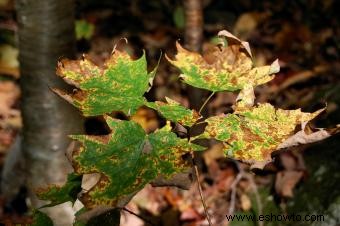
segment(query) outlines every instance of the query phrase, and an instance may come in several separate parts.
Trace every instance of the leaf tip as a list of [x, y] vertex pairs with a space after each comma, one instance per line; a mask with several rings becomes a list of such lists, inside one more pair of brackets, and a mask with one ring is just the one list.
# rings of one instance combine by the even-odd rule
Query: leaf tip
[[128, 39], [124, 37], [120, 38], [117, 42], [118, 43], [115, 43], [111, 52], [111, 54], [112, 56], [115, 52], [120, 42], [123, 41], [126, 43], [124, 44], [128, 44]]
[[277, 59], [270, 65], [269, 74], [274, 74], [279, 72], [280, 70], [279, 60]]
[[52, 91], [60, 97], [65, 100], [69, 103], [73, 105], [74, 105], [74, 101], [71, 95], [70, 95], [63, 91], [56, 88], [51, 88]]

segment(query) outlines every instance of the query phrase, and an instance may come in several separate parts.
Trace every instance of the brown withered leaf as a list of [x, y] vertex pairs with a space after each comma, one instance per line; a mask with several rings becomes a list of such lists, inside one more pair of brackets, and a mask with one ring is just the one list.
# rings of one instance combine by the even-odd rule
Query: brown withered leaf
[[298, 182], [300, 181], [303, 176], [303, 172], [301, 171], [282, 171], [276, 174], [275, 189], [277, 193], [284, 197], [290, 198], [293, 197], [293, 190]]

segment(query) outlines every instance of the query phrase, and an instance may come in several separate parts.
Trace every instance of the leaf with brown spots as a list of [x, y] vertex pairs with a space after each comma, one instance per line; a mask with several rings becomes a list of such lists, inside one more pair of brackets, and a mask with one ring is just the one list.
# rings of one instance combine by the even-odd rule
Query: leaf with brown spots
[[194, 110], [192, 110], [188, 109], [181, 105], [177, 102], [165, 96], [167, 103], [162, 102], [158, 101], [154, 102], [149, 102], [145, 105], [156, 110], [164, 117], [168, 120], [170, 120], [186, 126], [192, 126], [200, 117], [198, 113]]
[[134, 114], [139, 107], [143, 105], [146, 101], [143, 96], [149, 89], [155, 75], [155, 70], [149, 73], [147, 71], [147, 64], [145, 54], [140, 58], [136, 60], [132, 60], [130, 56], [125, 52], [115, 50], [111, 56], [102, 67], [95, 65], [89, 60], [85, 58], [81, 60], [63, 60], [58, 64], [57, 73], [62, 78], [68, 83], [75, 86], [77, 88], [72, 95], [57, 89], [53, 89], [57, 94], [81, 110], [85, 116], [94, 116], [112, 112], [113, 111], [121, 111], [128, 115]]
[[107, 137], [97, 136], [76, 135], [71, 137], [81, 142], [82, 146], [78, 150], [73, 153], [73, 163], [76, 173], [81, 174], [100, 173], [101, 177], [96, 185], [82, 195], [81, 200], [88, 209], [101, 205], [106, 206], [114, 206], [119, 205], [120, 201], [124, 200], [139, 191], [148, 183], [160, 176], [167, 178], [176, 173], [184, 171], [188, 165], [182, 159], [182, 155], [191, 151], [202, 150], [202, 147], [190, 143], [185, 139], [181, 139], [171, 132], [169, 125], [153, 133], [147, 135], [139, 124], [132, 121], [123, 121], [106, 117], [106, 121], [112, 132]]
[[78, 193], [81, 191], [81, 186], [82, 176], [72, 173], [70, 174], [69, 174], [67, 178], [67, 182], [62, 186], [52, 185], [46, 188], [39, 188], [36, 193], [39, 199], [43, 200], [47, 200], [51, 201], [51, 203], [46, 205], [44, 205], [44, 207], [48, 207], [57, 205], [66, 202], [70, 201], [73, 203], [76, 201]]
[[180, 76], [185, 83], [195, 87], [209, 90], [214, 92], [221, 91], [231, 91], [242, 90], [246, 85], [257, 86], [268, 82], [275, 77], [271, 75], [279, 72], [279, 65], [277, 60], [268, 66], [254, 67], [249, 46], [247, 42], [243, 42], [225, 31], [218, 34], [221, 36], [225, 36], [228, 40], [228, 46], [216, 47], [211, 52], [209, 58], [204, 57], [197, 53], [189, 51], [181, 47], [180, 43], [176, 43], [178, 54], [175, 56], [175, 60], [171, 60], [168, 56], [167, 58], [169, 62], [181, 70], [182, 74]]
[[234, 114], [230, 114], [211, 117], [206, 120], [208, 124], [203, 134], [202, 134], [195, 138], [213, 138], [217, 140], [222, 141], [225, 147], [224, 151], [226, 155], [236, 159], [252, 163], [259, 162], [266, 162], [271, 160], [271, 153], [280, 148], [280, 145], [293, 135], [295, 130], [298, 125], [308, 122], [317, 116], [324, 108], [313, 113], [303, 113], [300, 109], [294, 110], [288, 110], [276, 109], [271, 105], [267, 103], [251, 108], [245, 108], [237, 109]]

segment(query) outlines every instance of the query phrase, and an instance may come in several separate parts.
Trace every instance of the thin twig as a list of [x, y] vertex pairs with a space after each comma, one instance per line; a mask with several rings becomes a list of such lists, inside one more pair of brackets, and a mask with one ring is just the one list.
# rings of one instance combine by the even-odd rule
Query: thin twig
[[235, 208], [236, 196], [236, 192], [237, 186], [239, 182], [243, 177], [243, 172], [239, 172], [232, 184], [231, 187], [231, 198], [230, 202], [229, 209], [228, 213], [230, 216], [234, 214]]
[[[255, 197], [258, 209], [258, 215], [263, 215], [263, 208], [259, 193], [258, 192], [257, 186], [255, 182], [254, 183], [254, 179], [251, 175], [247, 175], [247, 179], [248, 179], [253, 190]], [[264, 224], [264, 222], [263, 221], [259, 221], [259, 226], [263, 226]]]
[[[244, 178], [248, 180], [252, 189], [254, 193], [258, 209], [258, 215], [263, 215], [263, 208], [256, 184], [253, 177], [245, 172], [242, 168], [238, 162], [235, 162], [239, 172], [237, 176], [233, 182], [231, 186], [231, 198], [229, 210], [229, 214], [230, 216], [234, 214], [236, 198], [236, 189], [238, 184], [242, 178]], [[264, 224], [264, 222], [260, 221], [259, 224], [259, 226], [263, 226]]]
[[231, 199], [229, 209], [229, 215], [233, 215], [235, 210], [236, 194], [236, 192], [237, 186], [241, 179], [245, 176], [245, 172], [244, 171], [240, 165], [239, 162], [235, 161], [234, 161], [238, 171], [238, 174], [233, 182], [231, 186]]
[[205, 101], [199, 110], [199, 112], [197, 113], [201, 114], [201, 112], [208, 102], [212, 97], [215, 93], [216, 92], [212, 92], [210, 95]]
[[121, 209], [139, 218], [145, 222], [153, 226], [154, 226], [156, 225], [144, 217], [135, 213], [134, 212], [130, 210], [125, 207]]
[[208, 209], [206, 205], [205, 200], [203, 196], [202, 188], [199, 180], [199, 173], [197, 165], [195, 161], [193, 153], [192, 154], [193, 164], [195, 172], [195, 174], [197, 182], [199, 192], [202, 204], [203, 204], [205, 214], [209, 224], [209, 226], [212, 226], [212, 224], [210, 216], [208, 212]]
[[[195, 161], [195, 157], [193, 153], [194, 152], [191, 152], [192, 160], [196, 178], [199, 192], [202, 204], [203, 205], [205, 214], [209, 224], [209, 226], [212, 226], [212, 224], [210, 216], [208, 212], [208, 208], [207, 207], [204, 199], [201, 185], [199, 179], [199, 173], [197, 165]], [[200, 114], [203, 109], [208, 102], [214, 94], [216, 92], [212, 92], [209, 97], [208, 97], [200, 108], [199, 113]], [[187, 136], [188, 134], [188, 139], [190, 142], [190, 138], [191, 130], [195, 125], [202, 123], [204, 123], [204, 121], [199, 123], [195, 122], [195, 123], [189, 130]]]

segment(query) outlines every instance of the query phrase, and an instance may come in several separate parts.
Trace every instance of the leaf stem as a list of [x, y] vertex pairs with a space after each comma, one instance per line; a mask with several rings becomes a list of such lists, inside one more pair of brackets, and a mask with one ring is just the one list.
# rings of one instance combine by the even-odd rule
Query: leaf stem
[[208, 102], [212, 97], [215, 93], [216, 92], [212, 92], [210, 95], [205, 101], [199, 110], [199, 112], [197, 113], [201, 114], [201, 112], [204, 108]]
[[138, 214], [137, 214], [130, 210], [125, 207], [123, 208], [122, 209], [122, 210], [127, 212], [139, 218], [144, 221], [144, 222], [149, 224], [153, 226], [155, 226], [155, 224], [154, 224], [150, 221], [144, 217]]

